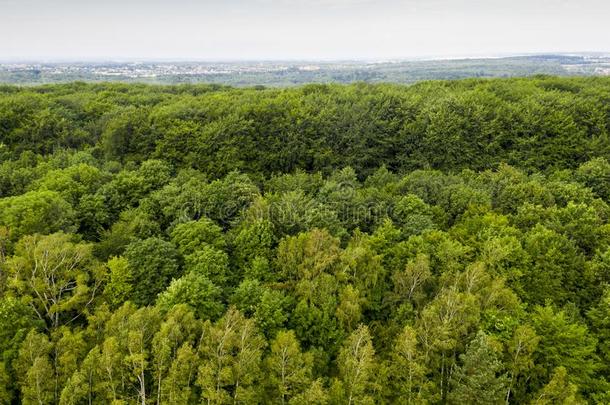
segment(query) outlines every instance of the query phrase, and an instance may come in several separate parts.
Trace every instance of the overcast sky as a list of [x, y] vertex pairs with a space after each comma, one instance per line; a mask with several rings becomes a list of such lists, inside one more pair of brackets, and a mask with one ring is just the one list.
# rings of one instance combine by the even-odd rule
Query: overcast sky
[[0, 60], [28, 59], [45, 60], [134, 60], [153, 59], [198, 60], [308, 59], [372, 59], [430, 57], [491, 56], [518, 53], [594, 51], [610, 52], [610, 0], [164, 0], [0, 0]]

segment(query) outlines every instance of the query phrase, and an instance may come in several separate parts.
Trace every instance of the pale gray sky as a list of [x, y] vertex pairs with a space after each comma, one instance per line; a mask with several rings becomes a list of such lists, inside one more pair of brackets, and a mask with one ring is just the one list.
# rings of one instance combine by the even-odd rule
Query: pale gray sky
[[462, 56], [490, 56], [515, 53], [592, 51], [610, 52], [610, 0], [217, 0], [0, 0], [0, 59], [93, 60], [116, 59], [245, 60], [260, 59], [363, 59]]

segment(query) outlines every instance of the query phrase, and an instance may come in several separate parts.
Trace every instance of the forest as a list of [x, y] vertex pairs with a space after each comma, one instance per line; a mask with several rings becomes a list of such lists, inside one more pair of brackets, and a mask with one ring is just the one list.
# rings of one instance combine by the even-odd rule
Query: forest
[[610, 404], [610, 78], [537, 76], [530, 78], [427, 81], [407, 86], [387, 84], [314, 84], [291, 88], [234, 88], [217, 85], [65, 84], [26, 87], [0, 85], [0, 403], [13, 404], [466, 404]]

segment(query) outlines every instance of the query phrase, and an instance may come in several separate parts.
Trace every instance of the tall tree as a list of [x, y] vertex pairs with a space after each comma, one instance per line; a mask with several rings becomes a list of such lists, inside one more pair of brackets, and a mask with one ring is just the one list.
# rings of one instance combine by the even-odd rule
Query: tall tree
[[452, 389], [448, 398], [451, 403], [460, 404], [464, 403], [475, 404], [498, 404], [503, 402], [508, 378], [502, 372], [504, 367], [489, 338], [485, 333], [479, 332], [469, 346], [466, 352], [460, 356], [461, 364], [452, 376], [451, 385]]
[[563, 367], [559, 367], [554, 370], [551, 379], [548, 384], [541, 389], [534, 397], [532, 401], [532, 405], [549, 405], [553, 404], [572, 405], [578, 405], [587, 403], [581, 400], [580, 400], [577, 393], [578, 391], [578, 387], [569, 381], [566, 369]]
[[280, 331], [271, 343], [271, 351], [265, 360], [265, 365], [270, 393], [270, 399], [274, 402], [285, 404], [291, 401], [294, 397], [302, 394], [311, 385], [312, 379], [312, 372], [313, 358], [311, 354], [307, 353], [302, 353], [299, 343], [293, 331]]
[[15, 255], [8, 260], [7, 265], [8, 272], [11, 279], [10, 285], [14, 291], [27, 300], [40, 319], [45, 321], [49, 328], [56, 328], [62, 324], [67, 324], [82, 316], [87, 309], [92, 305], [99, 292], [104, 275], [104, 268], [94, 258], [89, 244], [73, 242], [71, 236], [63, 233], [57, 233], [45, 236], [37, 235], [24, 237], [16, 246]]
[[370, 404], [374, 403], [374, 399], [372, 395], [372, 383], [374, 375], [375, 365], [375, 352], [373, 348], [371, 337], [367, 326], [361, 325], [348, 337], [338, 355], [337, 362], [342, 389], [341, 393], [345, 402], [349, 405], [354, 404]]
[[427, 378], [427, 370], [423, 353], [418, 346], [416, 331], [412, 326], [405, 326], [393, 344], [389, 360], [387, 362], [388, 373], [389, 397], [389, 401], [403, 401], [407, 404], [423, 404], [435, 401], [434, 383]]

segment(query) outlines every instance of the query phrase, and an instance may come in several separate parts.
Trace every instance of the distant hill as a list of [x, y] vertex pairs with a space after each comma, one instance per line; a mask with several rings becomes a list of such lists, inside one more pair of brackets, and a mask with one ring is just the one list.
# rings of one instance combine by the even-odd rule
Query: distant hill
[[159, 84], [204, 83], [238, 86], [290, 86], [308, 83], [339, 83], [370, 82], [411, 83], [424, 80], [493, 77], [518, 77], [545, 74], [562, 76], [585, 75], [610, 75], [610, 56], [600, 54], [560, 55], [532, 55], [495, 58], [423, 60], [353, 61], [319, 62], [315, 61], [213, 62], [139, 62], [69, 63], [0, 63], [0, 83], [30, 85], [78, 81], [93, 82], [137, 82]]

